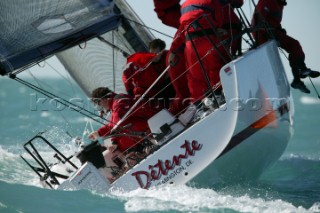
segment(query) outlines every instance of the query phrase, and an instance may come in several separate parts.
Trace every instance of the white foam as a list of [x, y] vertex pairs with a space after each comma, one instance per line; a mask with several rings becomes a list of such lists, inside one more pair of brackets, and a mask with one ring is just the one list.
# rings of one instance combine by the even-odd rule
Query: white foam
[[[1, 164], [0, 175], [1, 180], [10, 183], [16, 183], [41, 187], [41, 182], [40, 184], [39, 178], [25, 162], [20, 158], [20, 153], [28, 161], [34, 166], [38, 166], [34, 161], [32, 157], [23, 150], [22, 146], [16, 147], [16, 145], [12, 145], [8, 146], [0, 146], [0, 160]], [[69, 140], [71, 140], [68, 136], [61, 134], [64, 133], [53, 127], [48, 133], [45, 138], [49, 139], [50, 142], [55, 145], [58, 150], [61, 150], [66, 157], [73, 155], [78, 150], [79, 146]], [[37, 141], [33, 145], [35, 146], [40, 154], [43, 158], [45, 162], [49, 163], [53, 163], [58, 160], [54, 157], [55, 152], [47, 146], [46, 147]]]
[[309, 155], [311, 154], [307, 155], [302, 155], [290, 153], [286, 154], [282, 156], [281, 156], [280, 160], [292, 160], [299, 159], [303, 160], [318, 161], [320, 160], [320, 156], [317, 155], [319, 154]]
[[4, 204], [0, 202], [0, 209], [2, 208], [6, 208], [8, 207]]
[[50, 113], [45, 111], [43, 112], [41, 112], [41, 117], [49, 117], [50, 115]]
[[309, 210], [313, 212], [320, 212], [320, 202], [316, 202], [318, 203], [313, 204], [310, 208]]
[[166, 211], [171, 210], [184, 212], [203, 211], [207, 212], [219, 209], [230, 209], [241, 212], [263, 213], [276, 212], [307, 212], [309, 211], [301, 207], [296, 207], [289, 203], [278, 199], [269, 201], [259, 198], [251, 198], [246, 195], [238, 197], [224, 194], [220, 194], [211, 189], [197, 189], [182, 185], [183, 186], [175, 186], [171, 185], [169, 186], [148, 190], [139, 189], [131, 192], [113, 192], [113, 194], [126, 200], [125, 205], [125, 210], [129, 212], [147, 211], [159, 211], [163, 210]]
[[8, 151], [0, 146], [0, 155], [1, 167], [0, 174], [1, 180], [2, 180], [9, 183], [17, 183], [31, 185], [37, 185], [33, 183], [35, 183], [36, 179], [39, 179], [31, 170], [22, 160], [19, 155]]
[[303, 96], [300, 98], [300, 102], [307, 105], [315, 104], [319, 104], [320, 103], [320, 99], [313, 97], [307, 96]]

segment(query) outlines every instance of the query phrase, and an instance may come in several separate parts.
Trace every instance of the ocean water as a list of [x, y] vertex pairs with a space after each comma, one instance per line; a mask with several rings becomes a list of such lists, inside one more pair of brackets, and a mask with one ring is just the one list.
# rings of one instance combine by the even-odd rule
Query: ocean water
[[[41, 95], [13, 80], [6, 78], [0, 78], [0, 133], [1, 137], [0, 146], [0, 212], [32, 213], [79, 212], [92, 213], [117, 212], [233, 212], [320, 212], [320, 133], [319, 129], [320, 119], [320, 101], [312, 88], [312, 95], [305, 95], [293, 90], [293, 97], [295, 104], [295, 133], [285, 152], [278, 162], [266, 171], [259, 180], [254, 182], [206, 188], [197, 188], [190, 186], [176, 186], [164, 187], [146, 191], [141, 189], [126, 193], [117, 191], [100, 194], [86, 190], [74, 191], [58, 191], [42, 188], [39, 183], [38, 178], [22, 160], [19, 155], [24, 152], [23, 144], [40, 131], [56, 129], [63, 129], [73, 136], [82, 135], [87, 121], [79, 114], [70, 109], [66, 109], [61, 106], [50, 106], [43, 100]], [[79, 89], [70, 82], [59, 79], [42, 80], [42, 82], [30, 80], [42, 88], [47, 87], [70, 98], [87, 101]], [[315, 85], [320, 91], [320, 84]]]

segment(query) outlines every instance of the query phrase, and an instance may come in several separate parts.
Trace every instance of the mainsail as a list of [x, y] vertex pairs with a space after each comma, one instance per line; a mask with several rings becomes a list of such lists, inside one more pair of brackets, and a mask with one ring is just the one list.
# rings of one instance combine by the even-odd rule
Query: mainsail
[[12, 72], [23, 67], [47, 58], [55, 53], [68, 48], [102, 33], [106, 32], [117, 27], [120, 21], [120, 15], [113, 13], [113, 2], [108, 0], [102, 1], [80, 0], [65, 1], [53, 0], [46, 0], [42, 1], [36, 0], [27, 0], [22, 3], [17, 0], [5, 0], [0, 2], [1, 13], [0, 22], [1, 29], [0, 36], [1, 41], [0, 52], [1, 61], [0, 67], [2, 75]]
[[[66, 1], [52, 0], [25, 0], [22, 5], [19, 0], [2, 0], [0, 4], [1, 11], [0, 24], [1, 29], [0, 34], [0, 75], [6, 75], [10, 73], [22, 71], [31, 66], [56, 54], [67, 70], [75, 79], [87, 94], [91, 92], [94, 87], [101, 86], [110, 86], [109, 82], [116, 83], [115, 79], [120, 77], [119, 71], [125, 63], [125, 55], [138, 51], [147, 51], [147, 42], [153, 39], [153, 35], [143, 27], [141, 21], [125, 1], [117, 0], [73, 0]], [[113, 86], [113, 89], [121, 88], [121, 85]], [[110, 77], [109, 74], [118, 73]]]

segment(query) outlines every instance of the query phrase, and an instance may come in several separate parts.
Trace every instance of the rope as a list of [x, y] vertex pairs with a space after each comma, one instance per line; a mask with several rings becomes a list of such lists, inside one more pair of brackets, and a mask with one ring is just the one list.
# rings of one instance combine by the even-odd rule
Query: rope
[[153, 31], [165, 36], [170, 38], [174, 38], [173, 37], [169, 35], [155, 29], [145, 25], [133, 20], [129, 19], [126, 17], [125, 16], [126, 20], [127, 20], [139, 25]]
[[[34, 85], [15, 76], [9, 76], [18, 82], [40, 93], [44, 95], [49, 98], [55, 99], [55, 101], [63, 105], [71, 108], [75, 111], [99, 123], [104, 125], [105, 124], [91, 116], [98, 116], [94, 113], [89, 111], [82, 107], [82, 108], [70, 102], [65, 99], [59, 97], [41, 88]], [[103, 120], [107, 121], [106, 119], [102, 118]], [[87, 113], [84, 113], [85, 111]], [[84, 112], [82, 112], [83, 110]]]

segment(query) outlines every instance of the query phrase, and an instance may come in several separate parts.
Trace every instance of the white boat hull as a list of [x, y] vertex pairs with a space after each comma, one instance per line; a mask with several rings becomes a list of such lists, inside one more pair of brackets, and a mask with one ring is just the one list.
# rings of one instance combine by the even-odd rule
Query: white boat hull
[[[258, 178], [262, 172], [276, 161], [284, 151], [291, 137], [292, 119], [293, 112], [289, 85], [279, 55], [275, 42], [270, 42], [254, 50], [250, 51], [240, 58], [231, 62], [223, 67], [220, 74], [226, 100], [226, 104], [201, 120], [195, 123], [131, 169], [111, 184], [107, 183], [105, 188], [119, 188], [126, 191], [142, 188], [146, 189], [163, 184], [184, 184], [190, 181], [207, 186], [222, 181], [229, 181], [250, 180]], [[92, 182], [100, 180], [100, 176], [92, 179], [93, 172], [88, 175], [82, 171], [90, 166], [90, 162], [84, 166], [58, 188], [86, 188], [97, 190]]]
[[[225, 66], [222, 70], [224, 70], [231, 66], [235, 67], [237, 74], [238, 82], [248, 82], [245, 84], [238, 84], [239, 95], [238, 99], [241, 104], [236, 128], [232, 138], [228, 146], [221, 156], [191, 181], [201, 187], [210, 186], [219, 183], [230, 183], [257, 180], [265, 170], [278, 160], [285, 150], [293, 134], [293, 101], [291, 97], [289, 84], [286, 77], [284, 69], [279, 56], [278, 49], [274, 41], [260, 47], [257, 51], [251, 52], [231, 64]], [[250, 64], [245, 62], [250, 60]]]

